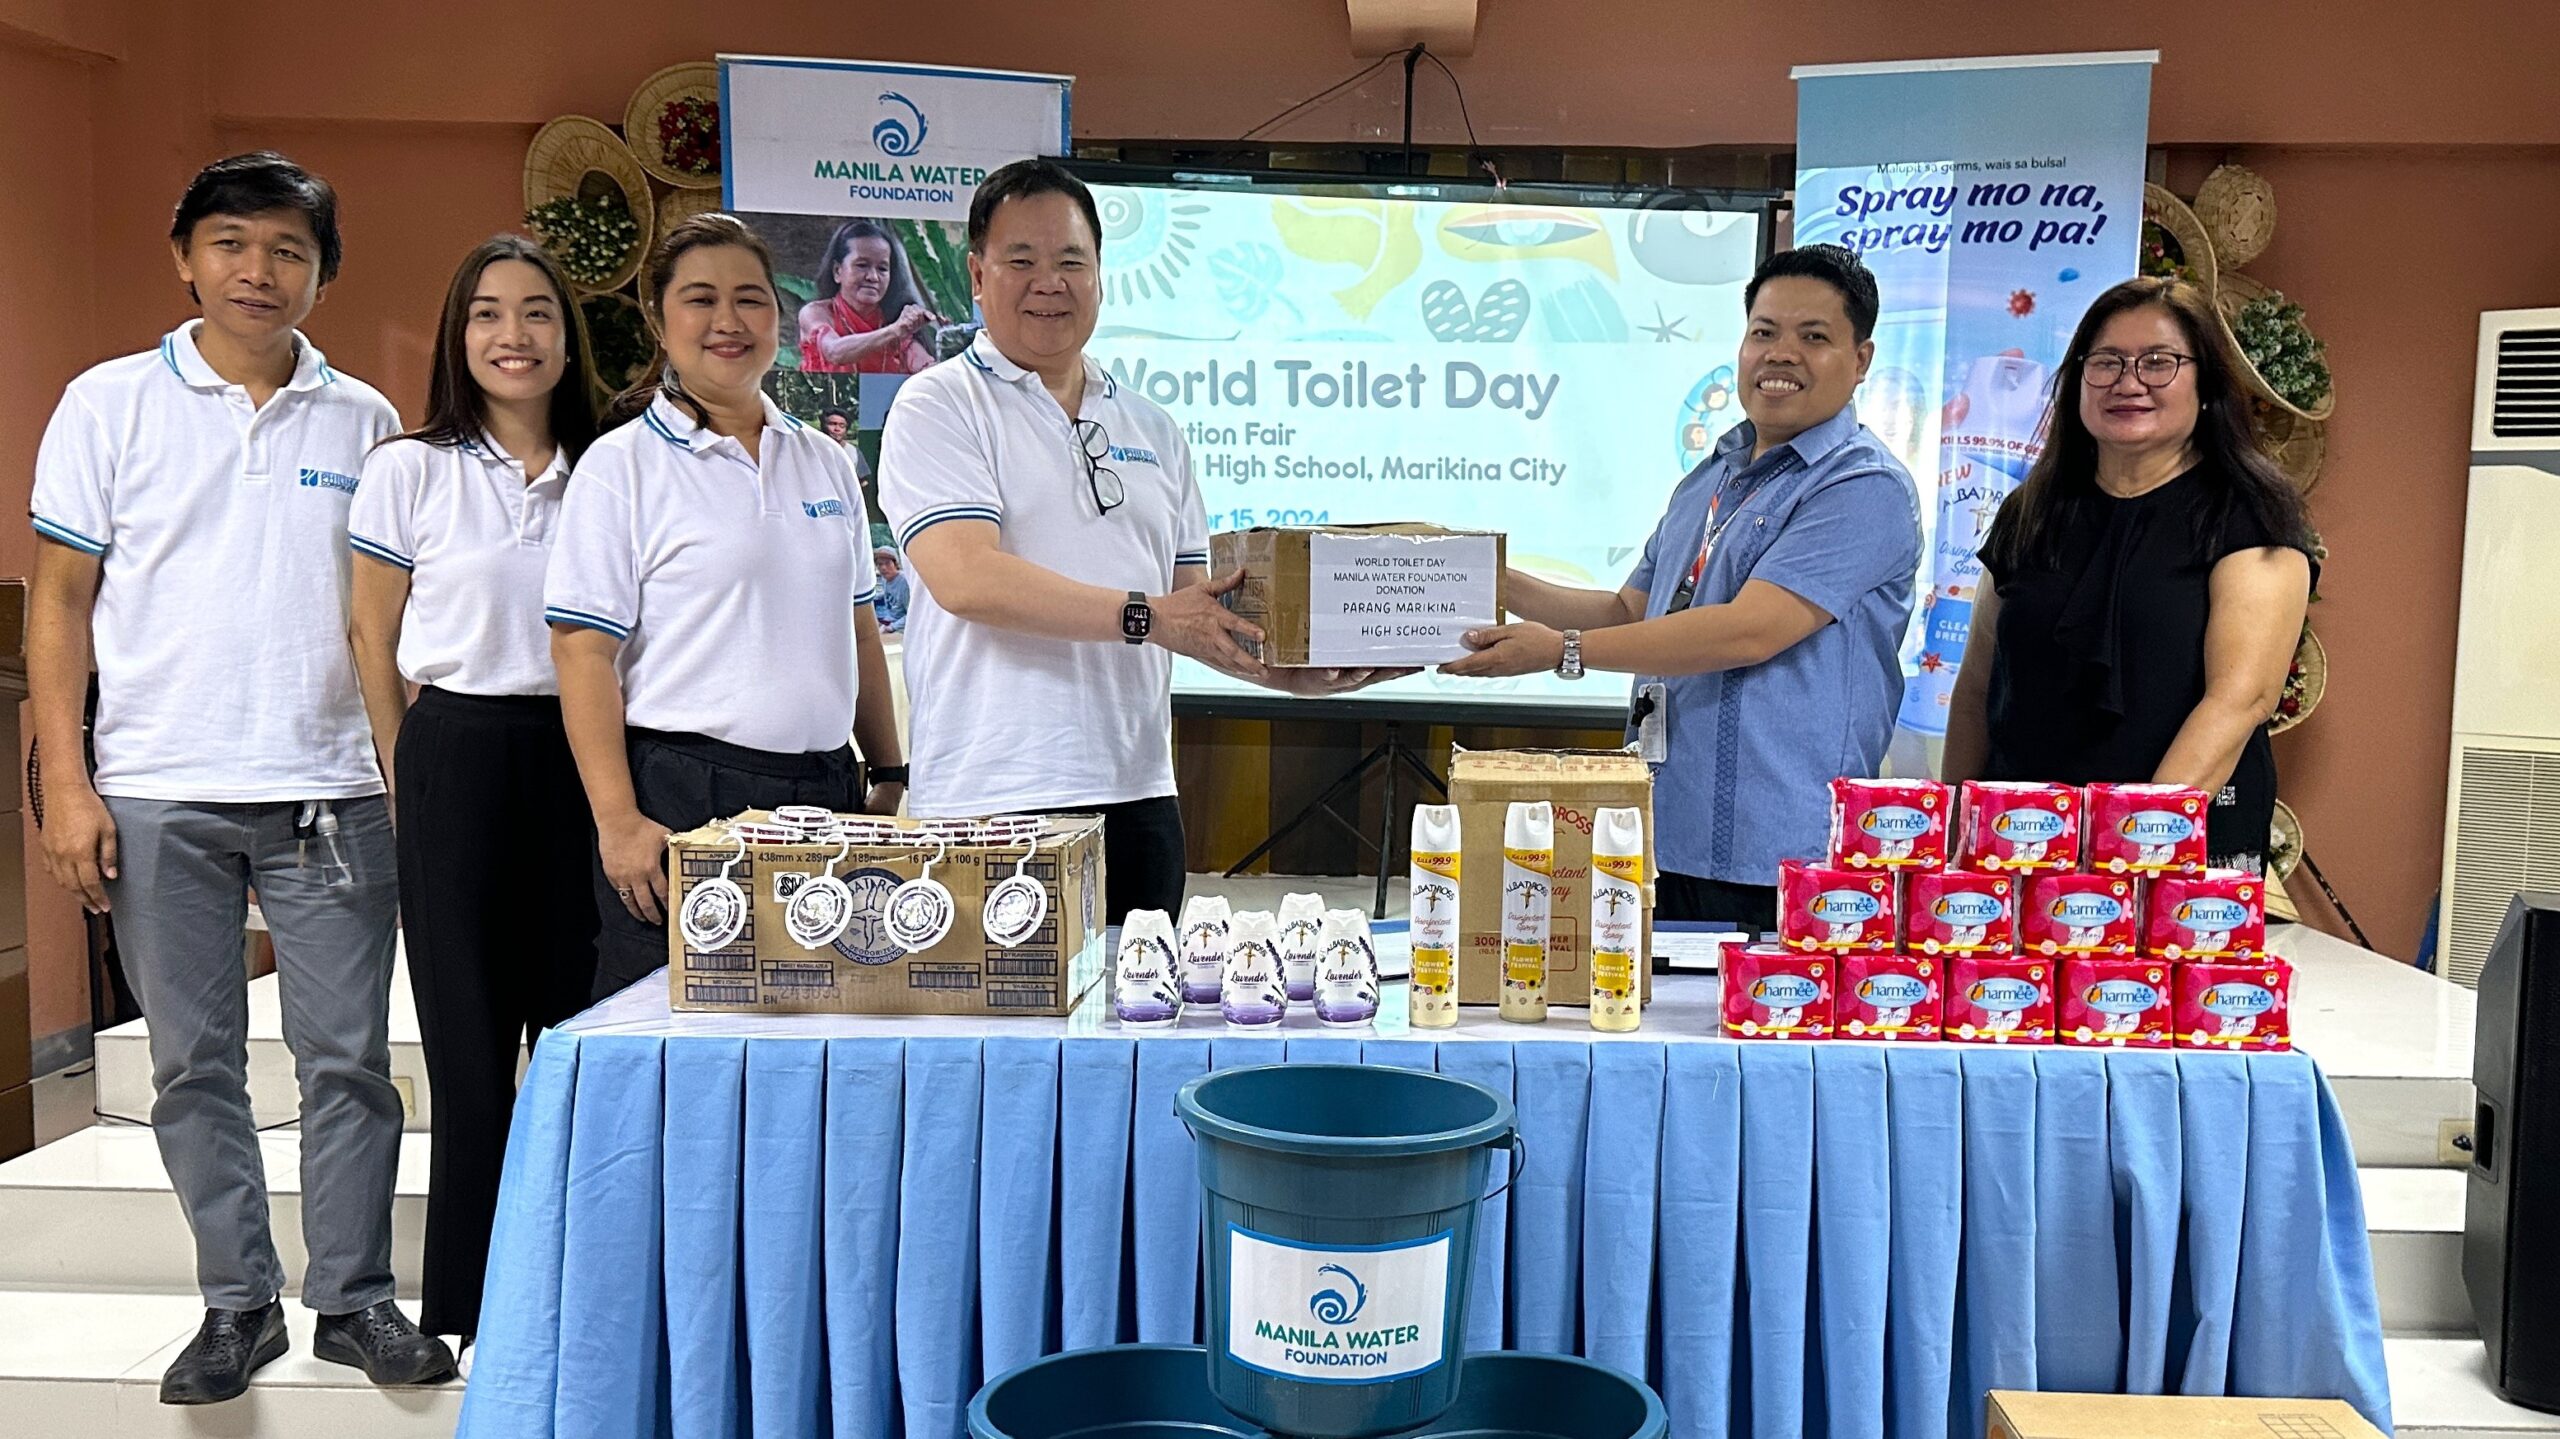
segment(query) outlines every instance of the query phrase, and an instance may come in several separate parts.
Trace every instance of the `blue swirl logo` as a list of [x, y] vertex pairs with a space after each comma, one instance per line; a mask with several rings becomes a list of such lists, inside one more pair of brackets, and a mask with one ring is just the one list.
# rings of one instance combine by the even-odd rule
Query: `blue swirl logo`
[[2006, 912], [2006, 905], [1998, 896], [1977, 892], [1958, 892], [1942, 896], [1935, 903], [1933, 913], [1938, 920], [1952, 928], [1986, 927], [2000, 921]]
[[1343, 1266], [1328, 1264], [1318, 1269], [1317, 1276], [1338, 1275], [1349, 1286], [1350, 1292], [1347, 1296], [1339, 1286], [1324, 1288], [1311, 1296], [1309, 1307], [1312, 1315], [1319, 1321], [1328, 1325], [1339, 1326], [1355, 1322], [1364, 1309], [1367, 1297], [1365, 1287], [1353, 1273]]
[[2021, 844], [2047, 842], [2059, 837], [2064, 831], [2065, 821], [2061, 815], [2049, 811], [2032, 809], [2013, 809], [2001, 813], [1993, 820], [1992, 829], [1995, 835], [2007, 842]]
[[2125, 839], [2143, 845], [2158, 845], [2179, 843], [2188, 839], [2197, 831], [2194, 821], [2184, 815], [2162, 810], [2147, 810], [2128, 815], [2121, 823], [2120, 832]]
[[1861, 1002], [1876, 1008], [1900, 1008], [1915, 1007], [1927, 1001], [1929, 991], [1926, 983], [1915, 976], [1900, 974], [1879, 974], [1866, 977], [1859, 983], [1856, 993]]
[[895, 157], [911, 156], [920, 151], [929, 129], [925, 116], [913, 101], [897, 92], [885, 92], [878, 97], [882, 104], [904, 108], [906, 119], [893, 114], [875, 124], [871, 132], [874, 143], [883, 154]]
[[1930, 831], [1931, 817], [1920, 810], [1905, 806], [1888, 806], [1869, 811], [1860, 819], [1860, 827], [1863, 832], [1888, 840], [1916, 839]]

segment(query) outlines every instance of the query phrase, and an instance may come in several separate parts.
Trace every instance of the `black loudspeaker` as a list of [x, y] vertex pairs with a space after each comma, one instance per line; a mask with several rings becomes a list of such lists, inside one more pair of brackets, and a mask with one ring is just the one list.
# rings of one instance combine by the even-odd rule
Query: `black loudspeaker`
[[2513, 901], [2479, 977], [2474, 1077], [2477, 1092], [2472, 1162], [2467, 1183], [2463, 1273], [2496, 1392], [2513, 1404], [2560, 1413], [2560, 893], [2524, 893]]

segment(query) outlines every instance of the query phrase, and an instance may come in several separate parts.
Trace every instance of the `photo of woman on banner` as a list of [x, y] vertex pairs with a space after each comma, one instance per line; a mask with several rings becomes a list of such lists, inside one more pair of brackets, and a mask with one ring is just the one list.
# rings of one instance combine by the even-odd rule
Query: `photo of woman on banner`
[[924, 301], [903, 246], [886, 223], [857, 217], [838, 225], [826, 248], [815, 276], [816, 295], [797, 316], [801, 370], [819, 373], [916, 374], [936, 363], [929, 345], [918, 339], [943, 321]]

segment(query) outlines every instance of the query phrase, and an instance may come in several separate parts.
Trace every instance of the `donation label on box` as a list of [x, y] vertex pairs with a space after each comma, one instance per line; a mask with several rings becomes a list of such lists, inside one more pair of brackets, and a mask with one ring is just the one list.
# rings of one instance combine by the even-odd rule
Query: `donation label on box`
[[1480, 534], [1429, 536], [1320, 532], [1309, 536], [1309, 652], [1345, 662], [1369, 665], [1428, 664], [1466, 653], [1465, 632], [1502, 622], [1494, 608], [1495, 578], [1502, 568], [1501, 547], [1495, 536]]

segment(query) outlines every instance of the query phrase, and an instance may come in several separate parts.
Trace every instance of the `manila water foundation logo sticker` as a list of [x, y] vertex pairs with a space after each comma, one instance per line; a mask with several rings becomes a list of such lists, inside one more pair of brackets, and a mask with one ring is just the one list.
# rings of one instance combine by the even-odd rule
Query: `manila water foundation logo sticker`
[[1340, 1265], [1326, 1264], [1317, 1271], [1319, 1278], [1328, 1275], [1338, 1276], [1350, 1288], [1347, 1296], [1339, 1286], [1328, 1287], [1315, 1293], [1309, 1301], [1310, 1312], [1319, 1321], [1329, 1325], [1340, 1326], [1355, 1322], [1366, 1307], [1368, 1297], [1366, 1288], [1352, 1271]]

